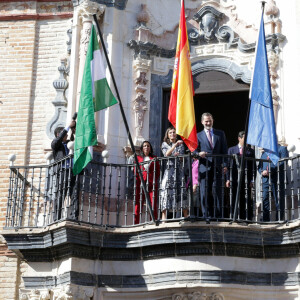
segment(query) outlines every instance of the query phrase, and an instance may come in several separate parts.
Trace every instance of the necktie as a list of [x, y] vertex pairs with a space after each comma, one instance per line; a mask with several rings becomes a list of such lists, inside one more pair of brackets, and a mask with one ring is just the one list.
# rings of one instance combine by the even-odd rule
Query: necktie
[[212, 149], [213, 149], [213, 145], [211, 132], [212, 131], [208, 130], [208, 135], [207, 133], [208, 140]]
[[243, 147], [240, 147], [239, 152], [241, 156], [243, 153]]

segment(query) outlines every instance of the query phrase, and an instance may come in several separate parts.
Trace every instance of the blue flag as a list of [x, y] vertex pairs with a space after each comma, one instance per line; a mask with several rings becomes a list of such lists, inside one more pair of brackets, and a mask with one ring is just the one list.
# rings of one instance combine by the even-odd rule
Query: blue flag
[[263, 12], [262, 14], [259, 35], [256, 52], [255, 64], [253, 73], [253, 77], [251, 86], [250, 95], [251, 102], [248, 126], [247, 144], [253, 145], [264, 148], [265, 151], [273, 163], [276, 165], [279, 159], [275, 122], [274, 117], [272, 96], [270, 83], [268, 63], [264, 29]]

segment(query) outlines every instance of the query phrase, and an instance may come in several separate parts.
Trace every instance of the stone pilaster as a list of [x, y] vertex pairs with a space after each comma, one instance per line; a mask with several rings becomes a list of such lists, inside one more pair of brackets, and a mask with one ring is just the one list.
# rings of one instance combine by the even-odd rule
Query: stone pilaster
[[139, 146], [145, 139], [148, 135], [148, 132], [145, 132], [148, 126], [144, 126], [145, 122], [145, 116], [147, 111], [149, 111], [149, 106], [148, 102], [150, 92], [149, 89], [149, 81], [150, 75], [147, 75], [150, 73], [151, 61], [145, 59], [137, 58], [134, 62], [134, 68], [136, 76], [134, 81], [135, 83], [135, 93], [136, 91], [135, 97], [132, 102], [133, 104], [133, 109], [135, 116], [135, 136], [134, 143]]
[[68, 102], [67, 123], [69, 119], [70, 121], [74, 112], [78, 110], [82, 78], [86, 55], [86, 53], [89, 41], [93, 17], [93, 14], [96, 14], [98, 19], [103, 15], [106, 6], [88, 0], [84, 0], [80, 5], [76, 6], [74, 13], [72, 29], [72, 44], [70, 64], [70, 69]]

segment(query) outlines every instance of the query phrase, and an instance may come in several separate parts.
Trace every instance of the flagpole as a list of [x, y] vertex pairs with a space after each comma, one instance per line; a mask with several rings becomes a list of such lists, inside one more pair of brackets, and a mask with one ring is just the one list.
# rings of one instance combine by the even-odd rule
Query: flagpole
[[[238, 171], [238, 183], [236, 197], [234, 210], [233, 221], [234, 223], [236, 220], [237, 210], [238, 204], [240, 201], [241, 180], [243, 177], [244, 173], [245, 155], [247, 142], [248, 128], [249, 116], [250, 106], [251, 100], [249, 97], [248, 107], [246, 120], [245, 127], [244, 142], [242, 155], [240, 167]], [[264, 13], [264, 9], [265, 7], [266, 1], [261, 1], [262, 5], [262, 14]], [[250, 87], [250, 93], [251, 91], [251, 85]], [[252, 81], [251, 84], [252, 86]]]
[[134, 154], [135, 162], [137, 166], [137, 170], [141, 181], [143, 191], [144, 191], [145, 196], [147, 205], [153, 222], [155, 222], [154, 214], [151, 205], [149, 194], [147, 190], [146, 186], [140, 167], [135, 149], [129, 128], [128, 124], [123, 107], [121, 100], [116, 83], [110, 63], [107, 52], [104, 42], [101, 30], [96, 17], [96, 14], [93, 14], [93, 18], [96, 25], [98, 31], [105, 56], [106, 60], [110, 73], [113, 83], [117, 96], [119, 103], [120, 108], [122, 117], [125, 125], [129, 141], [131, 148]]

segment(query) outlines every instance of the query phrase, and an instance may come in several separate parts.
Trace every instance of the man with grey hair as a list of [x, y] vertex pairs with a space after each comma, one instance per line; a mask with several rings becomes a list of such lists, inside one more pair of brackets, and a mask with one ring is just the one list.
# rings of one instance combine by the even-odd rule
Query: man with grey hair
[[197, 150], [193, 153], [199, 155], [199, 171], [200, 193], [201, 205], [203, 216], [206, 218], [218, 218], [222, 217], [221, 211], [222, 183], [222, 178], [227, 171], [225, 159], [219, 156], [213, 156], [211, 155], [227, 154], [227, 143], [225, 133], [221, 130], [213, 129], [213, 116], [207, 112], [202, 114], [201, 118], [201, 122], [204, 127], [202, 131], [197, 134], [198, 142]]

